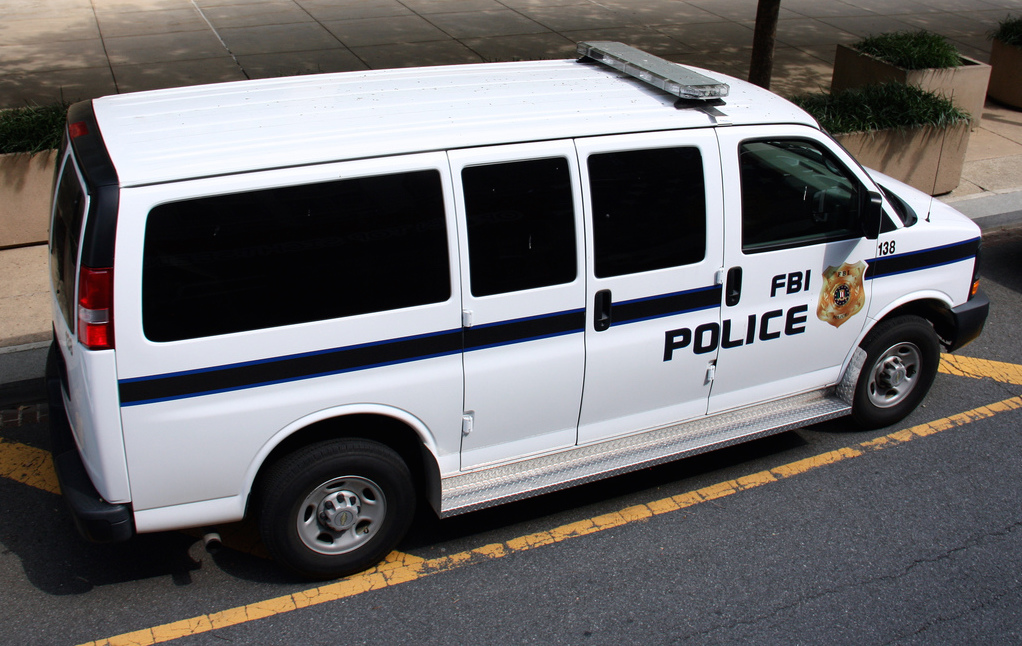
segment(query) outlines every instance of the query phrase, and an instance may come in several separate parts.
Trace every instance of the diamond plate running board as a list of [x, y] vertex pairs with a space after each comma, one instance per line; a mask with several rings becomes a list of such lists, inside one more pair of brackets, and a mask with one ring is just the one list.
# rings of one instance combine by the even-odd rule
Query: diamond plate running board
[[506, 463], [442, 479], [441, 516], [447, 517], [578, 485], [778, 433], [847, 414], [851, 407], [833, 394], [833, 389], [826, 389], [697, 419], [602, 442], [575, 447], [562, 451], [512, 463]]

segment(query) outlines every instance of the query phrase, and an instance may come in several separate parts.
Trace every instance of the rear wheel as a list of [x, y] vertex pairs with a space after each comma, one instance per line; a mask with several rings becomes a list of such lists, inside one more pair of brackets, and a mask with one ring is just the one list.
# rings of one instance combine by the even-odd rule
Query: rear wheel
[[395, 547], [409, 527], [415, 509], [414, 492], [409, 468], [393, 450], [375, 442], [360, 440], [336, 440], [309, 445], [287, 456], [270, 468], [259, 490], [259, 527], [264, 542], [271, 555], [288, 568], [304, 576], [322, 579], [336, 578], [368, 568], [381, 560]]
[[932, 326], [925, 320], [916, 316], [903, 316], [883, 322], [867, 335], [861, 346], [868, 354], [856, 385], [852, 414], [856, 422], [863, 428], [878, 428], [897, 423], [914, 410], [926, 395], [936, 374], [940, 355], [940, 346]]

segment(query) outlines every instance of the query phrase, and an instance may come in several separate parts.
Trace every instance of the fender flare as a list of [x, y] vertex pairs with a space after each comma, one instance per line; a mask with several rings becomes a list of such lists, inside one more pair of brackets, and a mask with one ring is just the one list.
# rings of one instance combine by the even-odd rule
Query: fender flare
[[370, 415], [394, 419], [404, 424], [413, 431], [421, 443], [425, 474], [427, 499], [432, 503], [434, 499], [439, 500], [440, 484], [438, 449], [435, 439], [427, 426], [416, 416], [402, 409], [381, 404], [362, 403], [349, 404], [323, 409], [296, 419], [269, 438], [255, 455], [247, 468], [242, 485], [243, 507], [247, 507], [255, 481], [270, 455], [285, 441], [297, 433], [319, 422], [357, 415]]

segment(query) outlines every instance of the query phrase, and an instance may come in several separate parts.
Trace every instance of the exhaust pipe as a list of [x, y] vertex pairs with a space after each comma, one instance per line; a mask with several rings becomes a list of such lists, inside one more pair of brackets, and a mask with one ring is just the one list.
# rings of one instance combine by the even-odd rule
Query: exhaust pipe
[[222, 540], [220, 534], [217, 532], [206, 532], [201, 539], [206, 552], [212, 555], [216, 554], [222, 548]]

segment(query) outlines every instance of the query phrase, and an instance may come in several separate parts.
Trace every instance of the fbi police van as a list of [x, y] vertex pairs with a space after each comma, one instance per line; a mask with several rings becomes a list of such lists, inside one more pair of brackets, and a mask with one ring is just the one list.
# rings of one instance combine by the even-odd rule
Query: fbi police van
[[63, 491], [81, 532], [97, 541], [120, 541], [139, 533], [216, 525], [254, 516], [270, 554], [292, 570], [312, 577], [337, 577], [382, 560], [405, 534], [419, 498], [444, 517], [521, 499], [848, 414], [860, 428], [899, 422], [922, 401], [935, 375], [941, 347], [952, 352], [980, 334], [989, 304], [977, 287], [980, 232], [972, 222], [941, 202], [861, 166], [802, 110], [743, 81], [673, 64], [614, 42], [580, 44], [580, 60], [506, 63], [317, 75], [155, 91], [101, 98], [71, 106], [55, 187], [50, 246], [54, 341], [48, 365], [55, 461]]

